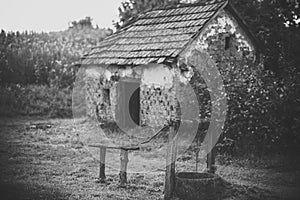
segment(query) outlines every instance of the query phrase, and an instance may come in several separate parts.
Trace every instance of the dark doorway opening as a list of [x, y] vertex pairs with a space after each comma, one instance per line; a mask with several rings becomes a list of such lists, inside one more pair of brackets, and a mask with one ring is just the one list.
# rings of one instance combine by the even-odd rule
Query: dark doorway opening
[[140, 88], [138, 87], [133, 93], [130, 98], [129, 101], [129, 112], [132, 120], [133, 120], [136, 125], [140, 125]]
[[120, 84], [119, 109], [120, 113], [119, 114], [120, 118], [119, 121], [123, 128], [133, 128], [140, 125], [140, 83], [138, 82], [133, 82], [122, 81]]

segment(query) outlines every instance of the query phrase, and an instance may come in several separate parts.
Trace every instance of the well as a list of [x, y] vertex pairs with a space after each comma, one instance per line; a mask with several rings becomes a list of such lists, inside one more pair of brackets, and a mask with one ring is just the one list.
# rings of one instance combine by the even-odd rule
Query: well
[[223, 182], [222, 180], [218, 175], [209, 173], [184, 172], [181, 172], [176, 174], [176, 178], [175, 193], [179, 198], [186, 200], [217, 200], [221, 199], [222, 195]]

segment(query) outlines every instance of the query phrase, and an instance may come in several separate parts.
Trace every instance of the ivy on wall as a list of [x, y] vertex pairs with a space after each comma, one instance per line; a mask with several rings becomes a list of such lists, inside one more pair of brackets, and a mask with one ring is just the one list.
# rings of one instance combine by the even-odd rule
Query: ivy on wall
[[[228, 107], [227, 117], [223, 137], [220, 141], [219, 148], [229, 153], [236, 153], [240, 151], [249, 153], [256, 152], [263, 153], [275, 146], [280, 139], [280, 135], [275, 118], [272, 118], [273, 107], [276, 100], [280, 101], [277, 89], [277, 83], [271, 73], [263, 68], [263, 64], [258, 62], [255, 49], [251, 42], [245, 35], [233, 18], [223, 11], [219, 16], [215, 18], [207, 28], [202, 33], [193, 45], [185, 52], [185, 56], [191, 53], [193, 49], [208, 52], [211, 57], [217, 66], [220, 73], [221, 73], [226, 91]], [[195, 71], [191, 83], [197, 92], [201, 110], [202, 117], [206, 118], [210, 116], [210, 108], [211, 104], [209, 94], [206, 90], [200, 87], [202, 85], [201, 74]], [[181, 64], [181, 68], [188, 68], [183, 66]], [[271, 134], [277, 131], [277, 134]]]

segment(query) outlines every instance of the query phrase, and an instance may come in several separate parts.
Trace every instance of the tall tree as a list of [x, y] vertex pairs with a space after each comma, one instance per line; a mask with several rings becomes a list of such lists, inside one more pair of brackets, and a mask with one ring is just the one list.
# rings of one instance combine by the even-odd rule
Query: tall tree
[[300, 33], [299, 29], [300, 21], [300, 0], [257, 0], [253, 1], [243, 0], [232, 0], [232, 2], [250, 26], [252, 30], [262, 43], [264, 47], [265, 63], [265, 67], [273, 71], [279, 79], [279, 88], [276, 89], [281, 93], [279, 100], [274, 107], [274, 114], [276, 117], [276, 122], [278, 125], [278, 131], [282, 127], [280, 132], [284, 135], [282, 143], [293, 148], [299, 139], [298, 135], [300, 115], [300, 59], [299, 55], [300, 49]]
[[232, 2], [250, 26], [252, 30], [264, 45], [264, 51], [266, 63], [266, 67], [280, 74], [289, 66], [297, 67], [300, 66], [300, 59], [297, 53], [300, 49], [300, 38], [299, 23], [300, 19], [299, 0], [257, 0], [253, 1], [243, 0], [230, 0]]
[[156, 8], [161, 7], [170, 6], [178, 4], [182, 1], [180, 0], [129, 0], [127, 1], [122, 3], [121, 7], [119, 7], [119, 13], [120, 21], [114, 23], [115, 27], [118, 29], [122, 27], [127, 25], [130, 21], [140, 13], [141, 13], [147, 10]]

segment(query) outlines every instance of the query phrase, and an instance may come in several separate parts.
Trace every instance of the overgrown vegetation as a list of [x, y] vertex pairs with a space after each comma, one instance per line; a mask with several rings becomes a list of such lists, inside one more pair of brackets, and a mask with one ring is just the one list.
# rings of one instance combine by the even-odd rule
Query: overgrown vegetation
[[85, 53], [95, 46], [107, 36], [111, 34], [112, 30], [93, 27], [91, 18], [88, 17], [77, 22], [72, 22], [67, 30], [58, 32], [45, 33], [25, 32], [21, 33], [17, 32], [5, 32], [3, 29], [0, 34], [0, 79], [1, 87], [0, 110], [2, 115], [13, 116], [17, 114], [42, 115], [49, 115], [55, 117], [68, 117], [72, 115], [71, 108], [72, 90], [80, 59]]
[[288, 153], [294, 155], [298, 155], [300, 138], [298, 133], [299, 129], [300, 115], [300, 74], [299, 70], [300, 62], [297, 52], [299, 52], [300, 33], [299, 32], [299, 1], [297, 0], [292, 1], [288, 0], [282, 1], [277, 0], [271, 1], [264, 0], [260, 1], [233, 0], [232, 2], [245, 19], [251, 30], [259, 40], [264, 53], [264, 68], [262, 72], [256, 71], [258, 84], [252, 94], [248, 92], [241, 93], [240, 105], [232, 106], [244, 113], [247, 118], [237, 118], [231, 121], [230, 126], [235, 125], [240, 131], [234, 131], [230, 133], [239, 137], [233, 137], [233, 147], [241, 146], [234, 151], [243, 153], [248, 152], [258, 152], [262, 155], [265, 153]]
[[[231, 111], [238, 110], [239, 114], [233, 119], [229, 119], [229, 126], [235, 126], [236, 128], [229, 132], [229, 138], [233, 138], [231, 146], [235, 148], [235, 152], [239, 154], [257, 152], [261, 155], [268, 153], [287, 153], [298, 156], [300, 139], [298, 134], [300, 117], [300, 89], [299, 85], [300, 75], [299, 69], [300, 63], [299, 57], [296, 52], [299, 52], [300, 33], [299, 32], [299, 1], [281, 1], [277, 0], [271, 1], [264, 0], [260, 1], [233, 0], [231, 1], [242, 15], [252, 31], [258, 39], [264, 54], [264, 67], [261, 71], [257, 70], [246, 74], [250, 75], [247, 79], [251, 85], [251, 80], [255, 77], [253, 91], [241, 90], [240, 95], [236, 96], [238, 105], [231, 105]], [[248, 117], [241, 117], [241, 114]], [[255, 76], [250, 76], [255, 73]]]

